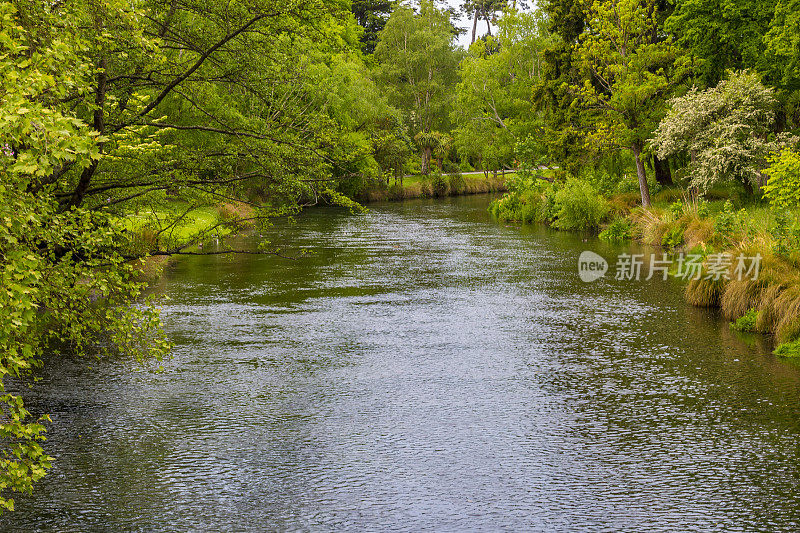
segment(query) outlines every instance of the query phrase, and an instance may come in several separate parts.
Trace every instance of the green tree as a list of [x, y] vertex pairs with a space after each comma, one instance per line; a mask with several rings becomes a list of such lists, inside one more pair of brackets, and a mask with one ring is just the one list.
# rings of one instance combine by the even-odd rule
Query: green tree
[[[380, 35], [380, 41], [375, 52], [379, 65], [377, 77], [388, 93], [390, 103], [402, 110], [412, 135], [449, 130], [449, 114], [451, 103], [451, 88], [457, 80], [457, 69], [460, 57], [453, 44], [453, 31], [448, 12], [436, 8], [431, 0], [422, 0], [418, 14], [410, 7], [401, 6], [394, 11]], [[424, 146], [421, 155], [423, 172], [427, 173], [430, 153], [426, 159]]]
[[533, 88], [533, 100], [543, 120], [543, 126], [536, 138], [543, 148], [544, 158], [554, 161], [575, 175], [590, 162], [585, 146], [585, 132], [587, 128], [583, 123], [584, 112], [578, 104], [577, 95], [573, 88], [581, 78], [581, 74], [578, 70], [574, 45], [586, 25], [586, 13], [581, 0], [548, 0], [542, 3], [542, 10], [551, 39], [543, 54], [542, 75]]
[[587, 25], [575, 46], [579, 68], [585, 77], [583, 83], [576, 87], [584, 106], [597, 113], [592, 117], [594, 131], [589, 139], [596, 147], [605, 145], [627, 149], [634, 155], [643, 206], [650, 206], [650, 196], [642, 152], [665, 110], [665, 101], [675, 89], [685, 70], [686, 65], [679, 51], [670, 38], [660, 33], [657, 3], [653, 0], [594, 0], [588, 10]]
[[378, 41], [378, 36], [388, 20], [392, 7], [392, 3], [387, 0], [353, 0], [352, 5], [352, 10], [358, 23], [364, 30], [360, 40], [362, 45], [362, 49], [365, 54], [373, 54]]
[[[29, 379], [43, 352], [55, 343], [65, 352], [100, 354], [113, 351], [141, 360], [161, 357], [169, 350], [154, 305], [130, 306], [142, 293], [131, 266], [144, 256], [184, 253], [210, 230], [182, 240], [164, 238], [194, 206], [235, 197], [253, 186], [269, 196], [271, 207], [256, 218], [296, 211], [303, 198], [323, 198], [349, 204], [335, 189], [337, 182], [355, 172], [376, 172], [369, 131], [380, 118], [393, 112], [367, 78], [357, 50], [359, 33], [346, 2], [311, 0], [212, 3], [111, 0], [102, 3], [77, 0], [47, 3], [22, 0], [0, 3], [0, 132], [0, 284], [0, 385], [3, 416], [0, 420], [0, 506], [13, 509], [13, 491], [29, 491], [51, 463], [41, 447], [44, 421], [28, 415], [21, 398], [4, 390], [8, 379]], [[168, 210], [152, 241], [143, 243], [126, 229], [125, 220], [135, 209], [168, 205], [176, 197], [189, 205], [179, 212]]]
[[137, 308], [126, 305], [141, 293], [142, 286], [134, 281], [131, 267], [121, 252], [127, 240], [120, 221], [107, 213], [75, 205], [65, 209], [54, 192], [58, 190], [53, 178], [67, 167], [79, 175], [98, 163], [105, 138], [93, 127], [78, 118], [75, 113], [58, 105], [77, 91], [88, 91], [89, 83], [97, 71], [82, 53], [87, 45], [76, 37], [75, 22], [43, 11], [40, 18], [61, 29], [57, 37], [43, 42], [22, 24], [20, 11], [9, 3], [0, 3], [0, 127], [5, 139], [0, 154], [0, 342], [0, 401], [2, 413], [0, 420], [0, 508], [14, 510], [13, 492], [29, 492], [50, 466], [51, 459], [42, 450], [45, 415], [37, 419], [28, 412], [21, 397], [5, 390], [9, 378], [25, 383], [40, 364], [41, 352], [57, 341], [64, 351], [101, 353], [120, 352], [140, 360], [163, 357], [168, 348], [154, 307]]
[[675, 36], [676, 42], [699, 60], [696, 69], [698, 81], [702, 87], [714, 87], [723, 77], [729, 69], [750, 69], [763, 70], [766, 66], [765, 61], [763, 36], [769, 30], [776, 4], [776, 0], [675, 0], [673, 12], [665, 22], [665, 29]]
[[497, 37], [478, 42], [471, 47], [469, 55], [462, 62], [460, 70], [460, 81], [455, 90], [455, 104], [451, 116], [457, 127], [455, 134], [460, 153], [485, 162], [495, 161], [497, 166], [509, 166], [513, 164], [516, 142], [536, 135], [542, 126], [532, 100], [532, 87], [541, 80], [542, 72], [543, 54], [550, 41], [540, 12], [528, 13], [509, 11], [498, 21], [499, 31]]

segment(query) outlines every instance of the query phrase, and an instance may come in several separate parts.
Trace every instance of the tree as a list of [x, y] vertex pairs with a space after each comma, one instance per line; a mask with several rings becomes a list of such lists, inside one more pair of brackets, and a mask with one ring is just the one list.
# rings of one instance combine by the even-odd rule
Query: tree
[[[354, 172], [369, 172], [378, 167], [371, 155], [370, 127], [391, 109], [367, 79], [357, 53], [356, 29], [345, 3], [315, 0], [209, 3], [198, 0], [176, 2], [113, 0], [98, 3], [79, 0], [46, 3], [23, 0], [0, 3], [0, 130], [0, 284], [0, 404], [0, 506], [13, 509], [12, 491], [29, 491], [51, 463], [41, 447], [45, 420], [30, 416], [19, 396], [5, 392], [7, 378], [28, 379], [46, 348], [55, 342], [64, 352], [99, 355], [117, 352], [141, 361], [164, 356], [169, 350], [153, 303], [134, 306], [144, 287], [136, 281], [133, 266], [149, 255], [196, 253], [188, 249], [216, 227], [182, 240], [165, 237], [197, 205], [233, 198], [253, 186], [269, 197], [271, 207], [261, 209], [256, 219], [299, 210], [304, 197], [348, 203], [334, 188], [339, 181]], [[186, 204], [168, 211], [152, 240], [145, 242], [125, 226], [126, 218], [139, 207], [169, 206], [177, 197]]]
[[52, 461], [41, 448], [47, 416], [32, 418], [20, 396], [5, 391], [8, 378], [26, 381], [41, 363], [40, 356], [51, 343], [58, 342], [64, 351], [102, 353], [119, 352], [139, 360], [162, 357], [169, 349], [153, 306], [137, 308], [126, 305], [141, 293], [142, 285], [134, 281], [133, 270], [121, 252], [127, 240], [120, 221], [107, 213], [75, 205], [65, 210], [54, 193], [58, 188], [51, 177], [68, 167], [79, 176], [98, 162], [105, 139], [97, 130], [57, 103], [69, 98], [73, 90], [85, 91], [96, 71], [81, 53], [87, 44], [75, 36], [73, 22], [43, 13], [41, 18], [62, 30], [57, 39], [42, 42], [20, 23], [20, 11], [9, 3], [0, 3], [0, 130], [5, 134], [0, 159], [0, 331], [0, 384], [2, 411], [0, 422], [0, 509], [14, 509], [13, 492], [31, 492], [34, 483], [44, 476]]
[[672, 99], [669, 103], [670, 109], [656, 131], [652, 143], [659, 156], [663, 157], [682, 152], [690, 154], [691, 160], [689, 167], [693, 185], [705, 190], [718, 180], [736, 180], [750, 190], [765, 183], [762, 172], [767, 163], [767, 156], [793, 140], [787, 135], [772, 136], [771, 131], [774, 125], [777, 102], [774, 90], [763, 85], [757, 73], [748, 72], [734, 72], [716, 87], [702, 91], [694, 89], [684, 96]]
[[[451, 103], [451, 95], [449, 89], [456, 81], [459, 56], [453, 45], [453, 33], [448, 13], [435, 7], [431, 0], [422, 0], [418, 15], [410, 7], [399, 7], [392, 14], [380, 36], [380, 41], [375, 52], [379, 65], [377, 75], [380, 82], [388, 93], [390, 102], [403, 111], [412, 136], [422, 133], [429, 134], [434, 130], [445, 131], [449, 130], [449, 110]], [[426, 148], [421, 147], [423, 172], [427, 172], [429, 156], [425, 157]]]
[[555, 161], [564, 168], [577, 175], [579, 171], [590, 163], [587, 156], [585, 137], [587, 128], [583, 123], [585, 112], [578, 103], [578, 94], [573, 89], [582, 77], [578, 69], [574, 44], [586, 27], [586, 12], [583, 8], [584, 3], [580, 0], [548, 0], [543, 3], [542, 9], [549, 33], [552, 37], [543, 52], [542, 75], [533, 88], [533, 100], [544, 124], [536, 138], [543, 148], [544, 158]]
[[373, 54], [378, 41], [378, 36], [385, 25], [391, 12], [392, 6], [391, 2], [387, 0], [353, 0], [351, 9], [355, 16], [357, 22], [364, 30], [360, 40], [362, 45], [362, 51], [366, 54]]
[[486, 21], [487, 33], [488, 37], [492, 35], [491, 28], [492, 19], [494, 19], [496, 13], [508, 7], [508, 0], [468, 0], [463, 3], [461, 8], [463, 12], [473, 20], [471, 35], [471, 43], [475, 43], [477, 36], [477, 28], [479, 20]]
[[394, 176], [395, 182], [399, 179], [402, 186], [405, 165], [411, 154], [411, 140], [408, 136], [405, 125], [398, 114], [384, 118], [372, 132], [372, 144], [374, 157], [384, 174], [390, 174]]
[[485, 161], [494, 160], [498, 166], [510, 166], [514, 159], [515, 144], [520, 140], [536, 134], [540, 128], [540, 121], [532, 101], [532, 87], [540, 80], [542, 73], [543, 53], [550, 42], [541, 13], [523, 13], [509, 11], [498, 21], [499, 31], [497, 36], [474, 44], [470, 49], [470, 53], [462, 62], [460, 70], [460, 81], [455, 90], [455, 104], [451, 115], [457, 126], [455, 137], [461, 153]]
[[769, 30], [776, 4], [776, 0], [676, 0], [674, 10], [665, 23], [665, 29], [673, 35], [677, 43], [699, 60], [695, 68], [699, 83], [702, 88], [715, 86], [729, 69], [754, 69], [763, 71], [766, 66], [765, 61], [763, 36]]
[[576, 88], [584, 105], [598, 113], [593, 117], [594, 129], [591, 139], [595, 145], [617, 146], [631, 151], [635, 160], [643, 206], [650, 206], [650, 196], [642, 153], [665, 109], [665, 100], [676, 87], [685, 71], [685, 64], [671, 38], [662, 34], [659, 29], [657, 4], [654, 0], [595, 0], [588, 11], [587, 24], [575, 48], [581, 70], [585, 75], [584, 82]]

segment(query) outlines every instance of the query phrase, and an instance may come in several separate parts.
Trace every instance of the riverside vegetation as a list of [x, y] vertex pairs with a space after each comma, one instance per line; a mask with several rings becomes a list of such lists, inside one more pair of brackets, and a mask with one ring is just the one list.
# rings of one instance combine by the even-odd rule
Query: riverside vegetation
[[[14, 509], [13, 492], [30, 492], [53, 462], [42, 447], [48, 415], [28, 412], [21, 392], [34, 384], [45, 353], [124, 359], [157, 366], [172, 348], [162, 329], [156, 300], [143, 300], [142, 266], [185, 254], [282, 253], [266, 242], [257, 251], [232, 249], [225, 236], [323, 203], [363, 210], [357, 201], [509, 190], [491, 209], [502, 219], [546, 222], [565, 230], [601, 231], [605, 239], [635, 238], [672, 248], [752, 251], [766, 257], [759, 283], [693, 284], [686, 291], [693, 304], [718, 305], [742, 329], [775, 333], [783, 343], [780, 354], [798, 353], [800, 290], [797, 211], [800, 180], [796, 134], [800, 125], [800, 5], [797, 0], [742, 1], [720, 13], [711, 0], [548, 0], [535, 3], [471, 0], [459, 6], [472, 23], [470, 48], [457, 47], [456, 9], [431, 0], [392, 2], [372, 0], [235, 0], [220, 5], [197, 1], [122, 0], [42, 2], [0, 0], [0, 295], [0, 437], [0, 509]], [[212, 253], [204, 243], [220, 243]]]

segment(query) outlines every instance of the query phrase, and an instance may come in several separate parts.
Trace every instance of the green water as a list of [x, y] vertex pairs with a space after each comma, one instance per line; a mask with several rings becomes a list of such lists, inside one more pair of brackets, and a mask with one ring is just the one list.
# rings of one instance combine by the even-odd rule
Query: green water
[[16, 512], [0, 517], [0, 531], [132, 531], [436, 530], [595, 531], [796, 531], [800, 526], [800, 370], [773, 357], [766, 339], [737, 335], [715, 312], [686, 306], [679, 281], [617, 282], [610, 277], [589, 285], [578, 279], [577, 258], [586, 249], [609, 258], [624, 250], [549, 229], [508, 227], [488, 218], [486, 196], [374, 206], [364, 217], [332, 209], [311, 210], [294, 225], [280, 224], [268, 236], [291, 253], [311, 252], [296, 261], [259, 256], [185, 258], [170, 268], [158, 291], [171, 296], [163, 315], [177, 349], [164, 374], [132, 373], [111, 364], [94, 364], [53, 357], [29, 401], [34, 411], [52, 413], [47, 450], [57, 458], [53, 470], [30, 497], [18, 497]]

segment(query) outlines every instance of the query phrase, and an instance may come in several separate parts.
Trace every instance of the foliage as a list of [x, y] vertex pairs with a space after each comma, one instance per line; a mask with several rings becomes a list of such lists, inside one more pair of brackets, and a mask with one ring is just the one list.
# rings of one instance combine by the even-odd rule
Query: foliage
[[715, 229], [718, 234], [725, 238], [730, 239], [737, 227], [738, 218], [731, 201], [727, 200], [724, 205], [722, 211], [718, 213], [715, 219]]
[[662, 246], [668, 249], [673, 249], [683, 245], [685, 238], [685, 227], [679, 224], [670, 227], [664, 234], [661, 241]]
[[571, 230], [592, 230], [598, 228], [603, 219], [609, 211], [609, 205], [588, 182], [570, 178], [555, 195], [555, 200], [557, 208], [557, 219], [554, 225], [560, 229]]
[[[452, 44], [453, 28], [447, 11], [436, 8], [431, 0], [421, 0], [419, 14], [410, 7], [400, 5], [393, 12], [379, 36], [379, 41], [374, 54], [379, 64], [376, 75], [381, 86], [388, 95], [390, 102], [402, 111], [412, 137], [422, 133], [429, 133], [435, 130], [442, 132], [449, 130], [449, 118], [451, 95], [448, 88], [455, 84], [460, 56]], [[422, 151], [423, 173], [427, 173], [427, 162], [432, 148], [424, 147]]]
[[[0, 129], [3, 133], [0, 163], [0, 400], [4, 417], [0, 417], [0, 507], [12, 509], [12, 492], [29, 492], [51, 463], [41, 447], [46, 417], [31, 416], [19, 395], [6, 392], [9, 378], [16, 388], [26, 386], [44, 351], [57, 346], [66, 355], [120, 354], [141, 362], [163, 357], [169, 350], [154, 302], [140, 299], [143, 287], [136, 281], [134, 267], [150, 254], [173, 255], [241, 221], [236, 216], [182, 238], [178, 237], [197, 208], [257, 190], [271, 201], [256, 218], [296, 212], [302, 203], [326, 201], [354, 206], [334, 189], [339, 181], [355, 174], [371, 176], [380, 172], [371, 152], [371, 133], [380, 119], [394, 113], [368, 76], [356, 50], [358, 31], [344, 3], [316, 0], [210, 3], [192, 0], [170, 4], [116, 0], [98, 3], [74, 1], [44, 3], [23, 1], [0, 3]], [[125, 226], [140, 211], [165, 215], [152, 220], [146, 240]], [[185, 209], [170, 209], [178, 199]]]
[[439, 170], [432, 173], [430, 182], [431, 184], [431, 191], [433, 196], [438, 197], [446, 196], [448, 193], [448, 182]]
[[682, 152], [691, 153], [692, 159], [689, 168], [692, 178], [692, 184], [706, 190], [718, 180], [728, 179], [737, 181], [749, 187], [763, 184], [761, 171], [766, 165], [766, 156], [791, 140], [789, 136], [769, 136], [774, 122], [776, 101], [773, 90], [764, 86], [756, 74], [748, 72], [734, 72], [716, 87], [703, 91], [693, 90], [686, 95], [670, 101], [670, 111], [658, 127], [653, 143], [660, 158]]
[[795, 341], [782, 343], [775, 349], [774, 354], [781, 357], [791, 358], [795, 358], [800, 357], [800, 339]]
[[707, 219], [710, 214], [710, 207], [708, 202], [703, 199], [699, 199], [697, 202], [697, 206], [696, 209], [698, 218], [703, 219]]
[[745, 315], [731, 323], [731, 328], [737, 331], [744, 332], [751, 332], [753, 333], [758, 331], [756, 325], [759, 319], [759, 312], [755, 309], [749, 309]]
[[630, 222], [624, 218], [615, 218], [599, 235], [600, 239], [606, 242], [613, 243], [621, 243], [631, 239], [632, 237], [632, 227]]
[[530, 87], [540, 79], [542, 54], [549, 41], [542, 16], [539, 12], [521, 13], [512, 10], [507, 12], [498, 20], [499, 35], [474, 44], [460, 66], [460, 81], [455, 90], [454, 108], [451, 113], [452, 120], [457, 126], [454, 135], [458, 151], [462, 159], [468, 159], [485, 169], [493, 170], [514, 165], [515, 146], [519, 140], [532, 136], [538, 130], [538, 121], [533, 109]]
[[769, 233], [773, 241], [773, 250], [777, 255], [788, 256], [793, 252], [800, 249], [800, 223], [795, 215], [785, 210], [777, 210], [774, 214], [774, 220], [769, 229]]
[[763, 50], [764, 46], [763, 37], [772, 19], [775, 1], [743, 0], [720, 2], [716, 0], [676, 0], [674, 12], [665, 21], [665, 29], [675, 36], [679, 44], [697, 58], [697, 81], [706, 86], [714, 86], [722, 79], [728, 70], [738, 70], [760, 66], [764, 60]]
[[461, 172], [456, 172], [448, 176], [448, 186], [451, 194], [461, 194], [465, 191], [466, 187], [466, 182]]
[[351, 9], [359, 25], [363, 28], [363, 32], [360, 38], [362, 51], [366, 54], [373, 53], [378, 41], [378, 35], [385, 25], [391, 11], [391, 2], [387, 0], [353, 0]]
[[683, 201], [679, 200], [674, 202], [669, 206], [669, 210], [672, 215], [674, 219], [680, 218], [684, 213], [686, 207]]
[[597, 150], [619, 147], [629, 150], [635, 158], [643, 206], [650, 206], [650, 195], [642, 155], [646, 143], [664, 113], [664, 101], [666, 96], [675, 89], [686, 74], [686, 61], [669, 36], [659, 36], [659, 9], [656, 0], [596, 0], [591, 3], [586, 16], [586, 27], [575, 47], [575, 55], [583, 81], [574, 84], [574, 90], [578, 91], [584, 107], [594, 111], [588, 118], [595, 130], [586, 141]]
[[800, 154], [790, 149], [785, 149], [778, 154], [772, 154], [768, 160], [771, 165], [762, 172], [769, 177], [763, 188], [764, 197], [768, 199], [772, 207], [778, 209], [796, 208], [800, 206]]

